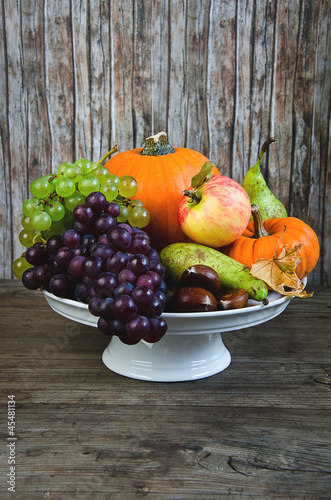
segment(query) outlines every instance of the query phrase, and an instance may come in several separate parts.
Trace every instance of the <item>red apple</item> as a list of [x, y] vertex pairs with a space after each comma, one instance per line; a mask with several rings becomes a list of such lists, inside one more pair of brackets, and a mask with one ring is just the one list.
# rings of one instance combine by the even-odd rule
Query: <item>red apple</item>
[[246, 192], [239, 183], [228, 177], [221, 175], [213, 175], [211, 179], [200, 189], [196, 193], [193, 199], [187, 196], [183, 196], [178, 208], [177, 214], [179, 224], [183, 232], [192, 240], [197, 243], [216, 248], [226, 245], [232, 242], [240, 236], [246, 228], [250, 218], [251, 212], [251, 205], [250, 200]]

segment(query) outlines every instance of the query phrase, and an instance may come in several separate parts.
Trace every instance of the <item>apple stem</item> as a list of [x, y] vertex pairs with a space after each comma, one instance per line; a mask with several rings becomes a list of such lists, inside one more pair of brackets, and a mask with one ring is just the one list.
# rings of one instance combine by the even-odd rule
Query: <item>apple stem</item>
[[191, 190], [184, 190], [183, 193], [186, 196], [190, 198], [190, 202], [194, 202], [194, 201], [198, 203], [201, 201], [201, 197], [200, 199], [196, 192], [197, 191]]

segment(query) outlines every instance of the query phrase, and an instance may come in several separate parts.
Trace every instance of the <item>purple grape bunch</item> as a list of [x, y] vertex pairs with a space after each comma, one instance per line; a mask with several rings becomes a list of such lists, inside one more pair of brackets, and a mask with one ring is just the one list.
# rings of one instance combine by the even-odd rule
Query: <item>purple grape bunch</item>
[[90, 313], [98, 318], [98, 328], [105, 335], [117, 335], [124, 344], [133, 345], [142, 340], [152, 343], [159, 341], [167, 331], [167, 323], [161, 316], [166, 304], [165, 267], [160, 261], [158, 252], [151, 248], [148, 234], [143, 230], [124, 223], [118, 223], [117, 218], [120, 212], [118, 204], [114, 202], [108, 202], [102, 192], [94, 192], [86, 197], [85, 203], [77, 206], [73, 212], [75, 222], [72, 229], [68, 229], [61, 235], [50, 236], [45, 245], [39, 242], [26, 249], [26, 259], [32, 267], [25, 270], [22, 276], [22, 283], [29, 289], [43, 288], [61, 298], [70, 298], [88, 304]]

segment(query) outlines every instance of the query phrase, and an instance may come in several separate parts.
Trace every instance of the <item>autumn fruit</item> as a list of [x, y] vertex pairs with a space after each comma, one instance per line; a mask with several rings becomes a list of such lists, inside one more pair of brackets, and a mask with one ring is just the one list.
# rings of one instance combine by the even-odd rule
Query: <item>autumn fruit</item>
[[268, 289], [266, 285], [262, 280], [254, 278], [250, 274], [250, 269], [235, 260], [212, 248], [194, 243], [175, 243], [164, 248], [160, 253], [160, 260], [165, 265], [167, 282], [169, 286], [174, 285], [179, 285], [182, 274], [188, 267], [199, 264], [207, 265], [214, 269], [218, 274], [222, 285], [226, 288], [244, 289], [248, 292], [249, 297], [258, 301], [262, 301], [267, 298], [268, 293]]
[[175, 293], [169, 303], [169, 311], [172, 312], [185, 313], [214, 311], [217, 310], [217, 302], [215, 296], [209, 291], [203, 288], [195, 286], [180, 287]]
[[250, 218], [251, 212], [251, 205], [248, 195], [241, 185], [229, 177], [218, 174], [205, 181], [205, 176], [201, 177], [200, 185], [192, 186], [193, 189], [185, 190], [184, 195], [179, 205], [177, 215], [179, 224], [184, 233], [192, 240], [197, 243], [206, 245], [215, 248], [223, 246], [232, 242], [242, 234], [246, 227]]
[[[165, 131], [147, 138], [145, 147], [125, 151], [115, 155], [105, 164], [111, 173], [120, 177], [125, 174], [133, 176], [137, 180], [139, 187], [138, 196], [150, 213], [150, 222], [147, 229], [153, 248], [160, 250], [171, 243], [187, 241], [187, 237], [182, 231], [177, 220], [177, 208], [189, 181], [208, 159], [199, 152], [185, 148], [174, 148], [169, 144]], [[220, 173], [214, 165], [212, 170], [215, 175]]]
[[219, 292], [221, 286], [221, 282], [219, 276], [215, 270], [209, 266], [200, 264], [199, 264], [188, 267], [184, 272], [181, 277], [180, 282], [180, 287], [189, 286], [196, 286], [204, 288], [208, 290], [213, 293]]
[[218, 305], [217, 306], [218, 310], [225, 310], [240, 309], [246, 306], [249, 298], [247, 291], [243, 289], [223, 289], [218, 292], [215, 296]]
[[291, 247], [302, 244], [299, 253], [300, 261], [296, 268], [296, 273], [299, 279], [306, 277], [314, 268], [319, 258], [320, 247], [317, 236], [310, 226], [299, 219], [292, 217], [280, 218], [276, 218], [263, 221], [257, 205], [252, 206], [253, 221], [249, 223], [245, 231], [238, 239], [228, 246], [221, 249], [225, 254], [250, 268], [257, 259], [262, 258], [272, 259], [274, 257], [275, 247], [277, 249], [275, 257], [279, 256], [284, 246]]

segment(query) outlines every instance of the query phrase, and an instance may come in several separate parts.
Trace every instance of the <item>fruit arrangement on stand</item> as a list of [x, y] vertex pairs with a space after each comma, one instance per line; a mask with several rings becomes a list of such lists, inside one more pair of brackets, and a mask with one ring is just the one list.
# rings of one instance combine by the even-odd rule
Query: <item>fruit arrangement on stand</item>
[[311, 272], [319, 259], [319, 244], [315, 232], [301, 220], [287, 216], [284, 206], [268, 189], [259, 169], [262, 156], [273, 139], [268, 140], [263, 146], [256, 165], [249, 171], [242, 186], [234, 180], [220, 174], [212, 162], [198, 152], [183, 148], [172, 149], [164, 132], [146, 139], [145, 148], [119, 153], [103, 164], [117, 150], [116, 146], [96, 163], [81, 158], [74, 163], [64, 162], [57, 169], [56, 174], [43, 176], [31, 183], [30, 190], [33, 196], [24, 202], [22, 224], [19, 240], [27, 250], [13, 262], [13, 272], [29, 290], [41, 288], [58, 297], [71, 299], [87, 304], [91, 315], [98, 317], [98, 329], [106, 335], [117, 336], [124, 344], [133, 345], [142, 340], [148, 343], [157, 343], [165, 334], [168, 328], [162, 312], [187, 313], [221, 311], [248, 307], [249, 298], [267, 305], [269, 290], [275, 290], [284, 295], [309, 297], [301, 280]]

